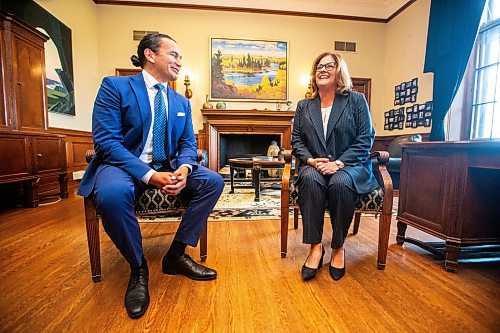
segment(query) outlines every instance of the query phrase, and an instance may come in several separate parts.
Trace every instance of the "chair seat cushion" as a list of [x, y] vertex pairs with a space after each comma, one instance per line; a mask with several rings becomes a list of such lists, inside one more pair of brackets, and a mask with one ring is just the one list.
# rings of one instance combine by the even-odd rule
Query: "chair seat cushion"
[[161, 190], [157, 189], [150, 188], [145, 191], [136, 201], [135, 209], [135, 213], [140, 215], [141, 214], [168, 212], [172, 212], [187, 208], [187, 203], [182, 201], [182, 200], [179, 196], [171, 195], [167, 195], [161, 192]]
[[[359, 195], [355, 204], [355, 210], [360, 211], [378, 212], [382, 211], [383, 205], [383, 197], [384, 193], [382, 188], [378, 188], [373, 191], [369, 193], [365, 194]], [[297, 206], [298, 191], [298, 187], [292, 182], [290, 182], [290, 206]]]
[[384, 193], [383, 189], [379, 187], [370, 193], [359, 195], [355, 205], [355, 209], [359, 211], [382, 211], [383, 205], [383, 199]]

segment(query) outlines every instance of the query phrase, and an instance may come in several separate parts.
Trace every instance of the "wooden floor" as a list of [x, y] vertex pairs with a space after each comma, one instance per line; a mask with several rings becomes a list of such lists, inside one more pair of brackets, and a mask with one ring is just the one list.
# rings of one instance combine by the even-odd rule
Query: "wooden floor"
[[[196, 282], [180, 276], [168, 276], [161, 273], [161, 259], [172, 239], [176, 227], [174, 223], [142, 224], [145, 254], [149, 262], [151, 304], [145, 316], [138, 320], [129, 320], [124, 309], [123, 298], [129, 274], [128, 266], [105, 234], [101, 232], [103, 275], [101, 283], [93, 283], [90, 277], [82, 199], [73, 195], [67, 199], [55, 204], [32, 209], [14, 209], [0, 212], [0, 288], [0, 332], [138, 332], [143, 331], [168, 332], [500, 332], [500, 263], [461, 264], [457, 274], [447, 273], [441, 261], [412, 245], [401, 247], [395, 244], [395, 222], [393, 222], [386, 270], [378, 271], [376, 267], [377, 221], [370, 217], [363, 217], [359, 234], [346, 240], [347, 274], [339, 283], [331, 280], [326, 264], [313, 281], [301, 281], [299, 270], [307, 253], [307, 247], [301, 244], [301, 229], [290, 232], [288, 258], [280, 258], [279, 220], [256, 221], [214, 222], [209, 224], [208, 265], [218, 270], [219, 276], [216, 281]], [[327, 222], [323, 244], [328, 246], [332, 230]], [[195, 259], [199, 258], [199, 249], [188, 249]], [[426, 236], [409, 228], [409, 235], [420, 237]], [[331, 258], [327, 251], [326, 262]]]

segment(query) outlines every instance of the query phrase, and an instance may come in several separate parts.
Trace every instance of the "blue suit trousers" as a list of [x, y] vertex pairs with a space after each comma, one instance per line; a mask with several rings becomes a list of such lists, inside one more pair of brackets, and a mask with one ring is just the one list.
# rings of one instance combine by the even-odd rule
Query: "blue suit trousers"
[[[133, 269], [141, 266], [143, 253], [141, 231], [134, 211], [135, 201], [145, 190], [148, 186], [137, 180], [122, 169], [109, 165], [102, 165], [96, 176], [94, 191], [97, 207], [101, 214], [103, 227], [106, 232]], [[188, 177], [185, 187], [179, 195], [190, 200], [174, 238], [176, 240], [194, 247], [197, 244], [207, 220], [222, 192], [224, 185], [222, 177], [217, 173], [202, 166], [197, 166]]]

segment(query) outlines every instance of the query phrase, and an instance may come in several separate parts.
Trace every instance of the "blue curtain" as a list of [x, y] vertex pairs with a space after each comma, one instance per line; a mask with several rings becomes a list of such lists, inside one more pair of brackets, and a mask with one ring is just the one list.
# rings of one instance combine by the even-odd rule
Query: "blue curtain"
[[433, 104], [432, 125], [430, 137], [431, 142], [444, 140], [444, 119], [451, 105], [463, 77], [477, 34], [481, 17], [486, 0], [432, 0], [431, 4], [424, 71], [434, 73], [433, 93]]

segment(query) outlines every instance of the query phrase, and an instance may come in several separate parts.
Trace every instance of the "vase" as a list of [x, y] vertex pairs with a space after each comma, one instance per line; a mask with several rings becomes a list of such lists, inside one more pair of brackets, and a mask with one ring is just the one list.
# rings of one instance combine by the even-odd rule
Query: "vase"
[[267, 152], [267, 156], [277, 157], [279, 153], [280, 149], [278, 145], [277, 146], [277, 142], [273, 140], [268, 148]]
[[223, 101], [219, 101], [218, 103], [217, 101], [216, 108], [217, 109], [226, 109], [226, 103]]
[[203, 109], [213, 109], [213, 104], [209, 102], [208, 95], [207, 93], [206, 98], [206, 100], [204, 104], [202, 106]]
[[[272, 159], [278, 159], [278, 157], [280, 150], [279, 146], [278, 146], [276, 141], [273, 140], [268, 148], [267, 152], [267, 156], [270, 156], [274, 158]], [[277, 177], [278, 175], [278, 170], [268, 170], [268, 173], [270, 177]]]

